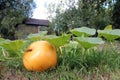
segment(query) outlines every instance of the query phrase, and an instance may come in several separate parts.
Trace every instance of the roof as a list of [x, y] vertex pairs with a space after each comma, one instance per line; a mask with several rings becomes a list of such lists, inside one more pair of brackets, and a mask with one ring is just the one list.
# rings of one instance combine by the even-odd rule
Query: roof
[[28, 25], [32, 25], [43, 26], [48, 26], [49, 25], [49, 21], [48, 20], [38, 19], [29, 18], [25, 20], [24, 21], [23, 23]]

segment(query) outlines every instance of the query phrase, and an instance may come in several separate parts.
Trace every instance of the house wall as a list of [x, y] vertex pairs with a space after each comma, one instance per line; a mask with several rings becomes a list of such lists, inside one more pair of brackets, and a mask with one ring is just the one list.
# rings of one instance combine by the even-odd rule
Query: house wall
[[26, 38], [29, 34], [34, 33], [38, 33], [39, 29], [38, 31], [38, 26], [30, 25], [20, 24], [22, 25], [19, 25], [17, 26], [16, 35], [18, 39], [22, 38]]

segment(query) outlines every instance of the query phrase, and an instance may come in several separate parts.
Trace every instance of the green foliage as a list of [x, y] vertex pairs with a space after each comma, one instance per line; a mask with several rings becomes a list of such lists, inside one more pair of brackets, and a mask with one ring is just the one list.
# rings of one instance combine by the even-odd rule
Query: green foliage
[[108, 25], [103, 29], [106, 30], [112, 30], [112, 25]]
[[81, 46], [87, 49], [88, 48], [89, 48], [102, 44], [104, 44], [104, 41], [100, 38], [90, 38], [80, 37], [76, 37], [75, 40], [79, 42]]
[[31, 38], [35, 37], [44, 36], [47, 34], [47, 31], [40, 31], [40, 33], [34, 34], [27, 35], [29, 36], [26, 38]]
[[11, 40], [7, 41], [6, 40], [2, 42], [1, 41], [0, 45], [3, 49], [7, 51], [8, 55], [7, 57], [21, 57], [22, 54], [20, 53], [24, 53], [21, 51], [25, 48], [22, 46], [25, 46], [25, 41], [21, 40], [9, 41]]
[[28, 35], [27, 39], [31, 41], [35, 41], [40, 40], [45, 38], [43, 37], [47, 35], [47, 31], [41, 31], [41, 32], [36, 34], [32, 34]]
[[105, 50], [104, 48], [102, 52], [96, 51], [98, 50], [93, 50], [89, 52], [90, 53], [86, 55], [86, 62], [85, 62], [87, 65], [89, 69], [93, 67], [97, 67], [99, 68], [104, 72], [105, 71], [109, 71], [107, 72], [111, 71], [109, 70], [114, 71], [115, 69], [119, 69], [120, 62], [117, 60], [120, 60], [120, 56], [118, 55], [120, 55], [118, 51], [114, 49], [113, 50], [113, 46], [112, 48], [108, 47], [110, 48], [106, 47], [105, 46]]
[[70, 31], [77, 36], [81, 36], [80, 37], [83, 35], [86, 37], [93, 35], [97, 32], [95, 31], [97, 30], [86, 27], [83, 27], [79, 28], [75, 28]]
[[0, 41], [4, 41], [6, 39], [0, 38]]
[[[0, 38], [0, 61], [2, 61], [4, 69], [5, 67], [7, 71], [9, 67], [10, 68], [14, 69], [19, 72], [17, 72], [17, 73], [23, 76], [34, 80], [35, 79], [40, 80], [38, 79], [47, 80], [51, 80], [55, 79], [62, 80], [80, 80], [85, 79], [85, 80], [89, 79], [94, 80], [101, 79], [106, 79], [106, 74], [110, 75], [110, 72], [113, 72], [120, 69], [120, 54], [119, 49], [116, 48], [116, 45], [114, 46], [115, 45], [110, 46], [109, 44], [111, 43], [105, 43], [101, 38], [95, 37], [82, 37], [84, 36], [78, 37], [74, 37], [74, 40], [72, 41], [69, 40], [71, 34], [64, 34], [61, 36], [50, 35], [46, 35], [46, 32], [42, 32], [41, 34], [31, 34], [24, 40], [15, 40], [13, 41]], [[24, 69], [23, 65], [22, 60], [23, 53], [28, 45], [30, 45], [30, 43], [38, 40], [46, 40], [53, 44], [57, 49], [58, 61], [58, 63], [56, 67], [50, 69], [43, 72], [30, 72]], [[84, 55], [83, 52], [83, 47], [86, 48], [90, 48], [88, 49], [84, 49]], [[118, 40], [118, 43], [115, 44], [120, 44]], [[102, 46], [100, 45], [104, 46], [105, 47], [101, 47]], [[100, 48], [101, 48], [103, 49], [101, 50]], [[8, 54], [10, 55], [5, 55]], [[61, 51], [60, 49], [61, 47]]]
[[4, 52], [2, 47], [0, 45], [0, 61], [2, 61], [6, 58], [4, 58], [4, 53], [3, 55]]
[[58, 62], [59, 60], [58, 64], [59, 66], [63, 65], [61, 66], [66, 66], [66, 68], [70, 69], [68, 68], [72, 69], [77, 67], [78, 68], [82, 68], [83, 65], [82, 64], [83, 59], [82, 54], [81, 48], [77, 45], [79, 44], [77, 44], [73, 42], [72, 43], [66, 44], [65, 47], [62, 48], [62, 55], [60, 52], [59, 55]]
[[120, 38], [120, 29], [115, 29], [113, 30], [98, 30], [99, 37], [100, 36], [102, 36], [106, 39], [110, 41], [114, 40], [118, 38]]
[[58, 37], [58, 36], [49, 35], [45, 37], [45, 40], [49, 41], [51, 43], [57, 48], [61, 47], [59, 46], [64, 46], [65, 44], [69, 43], [69, 39], [71, 35], [63, 35]]
[[19, 24], [23, 22], [23, 20], [27, 18], [32, 16], [32, 11], [35, 7], [35, 2], [34, 4], [33, 0], [25, 0], [27, 1], [19, 0], [4, 0], [0, 1], [0, 17], [1, 15], [0, 20], [0, 32], [1, 36], [5, 38], [14, 39], [15, 29], [16, 24]]
[[59, 48], [59, 47], [64, 45], [65, 44], [69, 42], [69, 37], [70, 39], [71, 34], [64, 34], [60, 36], [50, 35], [46, 35], [47, 33], [48, 32], [44, 31], [42, 32], [41, 32], [37, 34], [30, 34], [27, 38], [28, 42], [30, 43], [34, 41], [42, 40], [46, 40], [50, 42], [52, 44], [57, 48]]
[[58, 26], [61, 30], [62, 31], [66, 32], [70, 29], [68, 28], [78, 28], [84, 26], [91, 27], [97, 29], [104, 29], [105, 26], [112, 23], [111, 16], [112, 18], [112, 13], [114, 1], [112, 0], [93, 0], [89, 1], [85, 0], [71, 0], [73, 1], [69, 0], [64, 0], [66, 1], [60, 0], [56, 6], [54, 3], [50, 3], [50, 5], [48, 11], [49, 9], [50, 14], [56, 14], [55, 16], [49, 15], [50, 19], [52, 19], [52, 24], [58, 24]]
[[22, 40], [18, 40], [12, 41], [3, 39], [5, 40], [1, 41], [0, 39], [1, 42], [0, 43], [0, 61], [2, 61], [4, 63], [3, 66], [8, 67], [12, 67], [16, 69], [20, 67], [23, 67], [22, 62], [22, 58], [24, 51], [26, 47], [26, 41]]
[[112, 18], [114, 28], [119, 28], [120, 30], [120, 21], [119, 23], [120, 19], [120, 11], [119, 13], [120, 9], [120, 1], [118, 0], [116, 0], [116, 3], [114, 5]]
[[[59, 60], [58, 64], [58, 68], [60, 66], [65, 66], [65, 69], [68, 70], [74, 69], [78, 69], [82, 72], [84, 73], [85, 71], [85, 73], [90, 71], [93, 72], [97, 69], [96, 68], [99, 70], [101, 70], [101, 72], [105, 72], [114, 71], [115, 69], [119, 69], [120, 61], [119, 63], [120, 58], [119, 54], [120, 55], [119, 51], [118, 51], [114, 49], [113, 50], [113, 46], [111, 47], [106, 47], [101, 51], [100, 51], [97, 49], [93, 48], [88, 51], [85, 51], [85, 54], [82, 54], [82, 49], [78, 44], [77, 47], [73, 47], [74, 45], [74, 43], [71, 44], [70, 42], [67, 46], [63, 47], [63, 51], [61, 55], [61, 53], [59, 53], [58, 62]], [[76, 46], [76, 43], [75, 44]]]

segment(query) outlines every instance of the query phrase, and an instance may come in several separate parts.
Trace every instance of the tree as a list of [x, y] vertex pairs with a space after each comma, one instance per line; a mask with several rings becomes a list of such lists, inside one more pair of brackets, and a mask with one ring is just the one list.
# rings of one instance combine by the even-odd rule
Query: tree
[[[72, 28], [86, 26], [86, 27], [90, 27], [98, 29], [103, 29], [106, 25], [111, 24], [111, 20], [112, 6], [113, 6], [112, 3], [113, 0], [66, 0], [64, 1], [60, 0], [62, 1], [58, 4], [59, 5], [55, 7], [58, 7], [53, 9], [56, 9], [54, 10], [56, 14], [56, 16], [54, 18], [54, 22], [57, 23], [60, 28], [62, 28], [62, 31], [66, 30], [67, 32], [68, 30], [70, 25]], [[67, 24], [67, 26], [65, 25], [63, 24]], [[61, 4], [62, 7], [60, 7]]]
[[2, 37], [12, 39], [14, 36], [15, 29], [15, 25], [19, 23], [23, 23], [22, 22], [24, 19], [32, 16], [32, 11], [35, 7], [35, 2], [34, 4], [33, 0], [0, 0], [0, 33]]
[[114, 6], [112, 19], [114, 28], [119, 28], [120, 30], [120, 0], [116, 0], [116, 2]]

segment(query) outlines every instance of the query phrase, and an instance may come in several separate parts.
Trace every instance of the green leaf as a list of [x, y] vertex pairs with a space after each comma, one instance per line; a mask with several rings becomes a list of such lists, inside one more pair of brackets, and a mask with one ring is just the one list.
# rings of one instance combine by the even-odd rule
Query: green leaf
[[55, 46], [57, 48], [66, 44], [67, 43], [69, 43], [69, 39], [71, 35], [65, 35], [59, 36], [51, 35], [47, 35], [45, 38], [45, 40], [49, 41], [49, 42]]
[[2, 47], [0, 45], [0, 61], [4, 60], [4, 55], [3, 54]]
[[5, 42], [6, 40], [6, 42], [10, 41], [10, 40], [2, 38], [0, 38], [0, 43]]
[[83, 34], [85, 37], [93, 35], [97, 32], [95, 31], [97, 30], [86, 27], [83, 27], [79, 28], [75, 28], [72, 30], [70, 31], [77, 36], [80, 36], [80, 38]]
[[47, 33], [47, 31], [40, 31], [40, 32], [36, 34], [32, 34], [28, 35], [27, 39], [28, 38], [37, 37], [41, 36], [45, 36]]
[[90, 38], [80, 37], [76, 37], [75, 40], [80, 43], [81, 46], [85, 48], [90, 48], [104, 43], [104, 41], [100, 38]]
[[47, 31], [40, 31], [40, 32], [36, 34], [32, 34], [28, 35], [27, 39], [31, 40], [32, 41], [40, 40], [44, 38], [43, 37], [47, 34]]
[[114, 40], [118, 38], [120, 38], [120, 29], [115, 29], [113, 30], [98, 30], [98, 36], [101, 37], [102, 36], [106, 39], [110, 41]]
[[16, 56], [20, 56], [21, 55], [20, 52], [23, 48], [25, 44], [25, 41], [21, 40], [17, 40], [13, 41], [2, 41], [4, 42], [0, 43], [0, 46], [4, 48], [9, 54], [10, 57]]
[[64, 49], [65, 48], [67, 52], [71, 52], [72, 49], [77, 49], [79, 44], [77, 41], [70, 41], [69, 43], [64, 45]]
[[108, 25], [103, 29], [106, 30], [112, 30], [112, 25]]
[[4, 41], [6, 39], [0, 38], [0, 41]]

